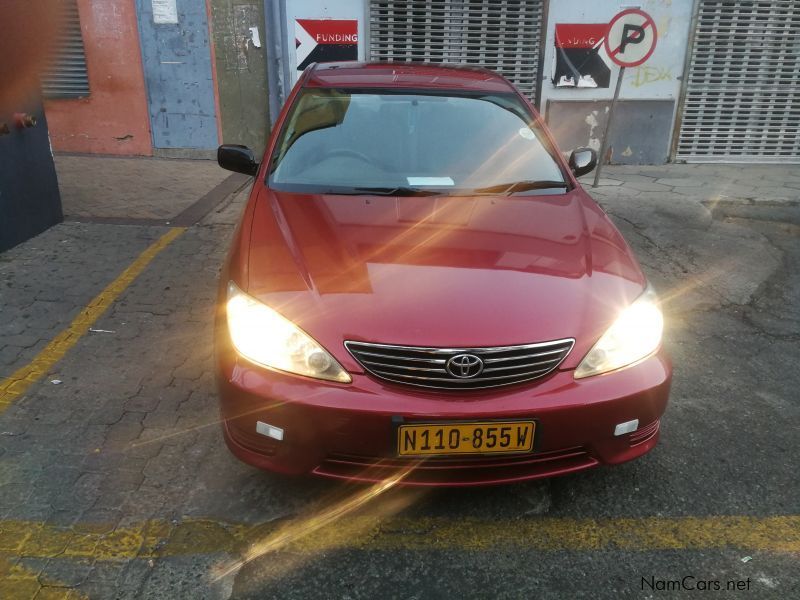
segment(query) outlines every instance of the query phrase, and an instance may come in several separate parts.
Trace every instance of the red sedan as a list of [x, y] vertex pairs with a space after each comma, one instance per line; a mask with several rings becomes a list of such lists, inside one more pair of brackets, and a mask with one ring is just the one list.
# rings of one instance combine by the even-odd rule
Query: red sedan
[[222, 167], [254, 175], [255, 183], [222, 272], [216, 322], [216, 366], [225, 440], [236, 457], [255, 466], [288, 474], [309, 473], [348, 480], [377, 481], [399, 476], [406, 485], [479, 485], [519, 481], [625, 462], [654, 448], [670, 390], [671, 364], [661, 345], [663, 321], [659, 303], [631, 251], [614, 225], [575, 179], [593, 169], [597, 158], [591, 149], [578, 149], [565, 162], [537, 111], [505, 78], [483, 69], [426, 65], [341, 63], [308, 67], [297, 83], [278, 118], [261, 164], [245, 146], [221, 145], [217, 156]]

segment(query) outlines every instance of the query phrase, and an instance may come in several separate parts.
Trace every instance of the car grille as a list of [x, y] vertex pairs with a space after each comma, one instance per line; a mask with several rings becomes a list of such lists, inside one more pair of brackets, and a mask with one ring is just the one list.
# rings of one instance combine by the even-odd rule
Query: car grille
[[[539, 379], [556, 369], [566, 357], [574, 345], [574, 339], [563, 339], [544, 343], [484, 348], [439, 348], [391, 345], [349, 341], [345, 341], [346, 348], [367, 372], [383, 380], [406, 385], [446, 390], [471, 390], [505, 386]], [[479, 365], [474, 367], [475, 360], [471, 357], [477, 357]], [[468, 366], [463, 370], [460, 361]], [[468, 355], [469, 359], [461, 359], [462, 355]]]

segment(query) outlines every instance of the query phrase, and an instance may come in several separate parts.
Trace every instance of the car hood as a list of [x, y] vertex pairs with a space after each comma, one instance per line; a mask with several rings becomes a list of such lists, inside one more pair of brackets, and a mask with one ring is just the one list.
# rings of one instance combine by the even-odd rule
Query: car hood
[[391, 344], [448, 347], [484, 347], [576, 338], [576, 346], [561, 368], [573, 368], [623, 308], [639, 296], [646, 282], [626, 243], [598, 205], [580, 188], [558, 195], [495, 197], [408, 197], [313, 195], [277, 192], [262, 188], [256, 201], [251, 228], [247, 291], [295, 322], [335, 355], [350, 370], [360, 370], [342, 346], [345, 339]]

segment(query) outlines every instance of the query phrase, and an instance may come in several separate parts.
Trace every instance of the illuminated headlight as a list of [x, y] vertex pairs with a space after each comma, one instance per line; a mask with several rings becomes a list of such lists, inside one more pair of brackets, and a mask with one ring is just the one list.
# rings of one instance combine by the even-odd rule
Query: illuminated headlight
[[315, 378], [347, 383], [353, 381], [349, 375], [333, 357], [305, 332], [275, 311], [242, 291], [232, 282], [228, 282], [227, 321], [230, 334], [234, 347], [242, 356], [255, 363], [271, 368]]
[[656, 351], [661, 343], [663, 327], [663, 318], [655, 292], [648, 286], [644, 293], [622, 312], [614, 323], [586, 355], [574, 373], [576, 379], [595, 375], [621, 368], [636, 362]]

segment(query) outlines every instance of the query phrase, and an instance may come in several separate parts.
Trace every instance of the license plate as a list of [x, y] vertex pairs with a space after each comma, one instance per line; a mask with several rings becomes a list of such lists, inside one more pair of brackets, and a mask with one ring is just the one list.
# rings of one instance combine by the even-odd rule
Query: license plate
[[487, 422], [424, 424], [405, 424], [398, 427], [397, 447], [399, 456], [415, 456], [461, 454], [524, 452], [532, 450], [535, 427], [535, 421], [520, 421], [498, 422]]

